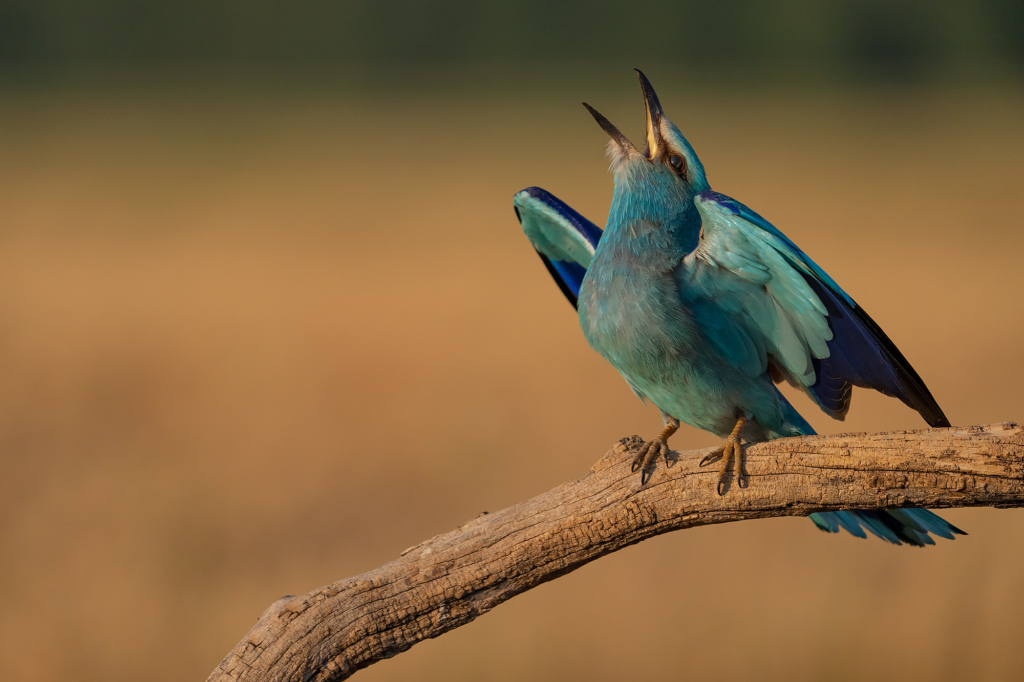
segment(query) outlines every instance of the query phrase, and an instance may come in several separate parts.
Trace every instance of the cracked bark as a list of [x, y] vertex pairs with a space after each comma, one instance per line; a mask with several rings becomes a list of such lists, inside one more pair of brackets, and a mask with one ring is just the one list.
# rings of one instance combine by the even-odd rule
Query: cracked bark
[[619, 441], [582, 479], [568, 482], [530, 500], [495, 513], [485, 513], [457, 528], [406, 550], [400, 558], [364, 574], [335, 582], [298, 597], [287, 596], [275, 601], [209, 677], [207, 682], [233, 680], [315, 681], [342, 680], [358, 670], [467, 623], [515, 595], [567, 573], [595, 559], [656, 535], [700, 525], [844, 509], [880, 509], [908, 506], [934, 508], [980, 506], [1024, 507], [1024, 427], [1013, 422], [992, 425], [905, 432], [801, 437], [754, 444], [745, 448], [745, 489], [732, 482], [721, 498], [716, 493], [717, 467], [697, 468], [697, 461], [710, 450], [682, 452], [667, 470], [661, 462], [650, 483], [641, 488], [639, 474], [630, 473], [631, 452], [643, 442], [636, 436]]

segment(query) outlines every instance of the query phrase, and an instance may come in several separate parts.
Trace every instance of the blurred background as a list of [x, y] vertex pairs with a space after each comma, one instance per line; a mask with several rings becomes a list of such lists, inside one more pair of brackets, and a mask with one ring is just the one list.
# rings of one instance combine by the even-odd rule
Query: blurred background
[[[644, 67], [668, 112], [700, 153], [714, 187], [747, 203], [784, 230], [865, 307], [913, 362], [955, 425], [1024, 419], [1020, 251], [1024, 244], [1024, 5], [1018, 2], [651, 2], [643, 6], [603, 2], [301, 2], [6, 0], [0, 4], [0, 553], [0, 675], [16, 680], [203, 680], [273, 600], [375, 568], [421, 540], [579, 477], [620, 437], [660, 430], [660, 420], [585, 343], [571, 309], [522, 235], [510, 205], [513, 192], [536, 183], [603, 225], [611, 195], [603, 135], [579, 103], [586, 99], [636, 140], [643, 137], [643, 105], [631, 66]], [[820, 533], [805, 519], [778, 519], [695, 529], [652, 539], [523, 595], [458, 630], [357, 674], [364, 680], [764, 679], [1018, 680], [1024, 661], [1024, 511], [981, 509], [945, 513], [971, 535], [922, 550]], [[858, 390], [848, 422], [832, 422], [799, 395], [792, 398], [820, 432], [924, 428], [924, 421], [896, 400]], [[710, 435], [686, 427], [672, 442], [680, 450], [712, 445]]]

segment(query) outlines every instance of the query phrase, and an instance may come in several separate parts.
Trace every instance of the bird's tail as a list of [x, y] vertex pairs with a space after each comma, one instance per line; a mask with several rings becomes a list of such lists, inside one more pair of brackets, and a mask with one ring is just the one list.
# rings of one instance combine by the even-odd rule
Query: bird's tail
[[913, 508], [904, 508], [883, 511], [865, 510], [812, 513], [809, 517], [818, 528], [826, 532], [837, 533], [841, 527], [856, 537], [867, 538], [865, 530], [885, 541], [897, 545], [906, 544], [919, 547], [936, 544], [929, 534], [930, 533], [953, 541], [955, 534], [966, 535], [966, 533], [927, 509]]
[[[838, 533], [841, 528], [858, 538], [867, 538], [866, 531], [887, 542], [897, 545], [906, 544], [919, 547], [936, 544], [930, 534], [951, 540], [957, 535], [967, 535], [963, 531], [927, 509], [913, 508], [903, 508], [882, 511], [868, 510], [855, 510], [813, 513], [808, 517], [821, 530], [831, 533]], [[789, 435], [815, 435], [815, 431], [788, 402], [784, 430], [792, 431]]]

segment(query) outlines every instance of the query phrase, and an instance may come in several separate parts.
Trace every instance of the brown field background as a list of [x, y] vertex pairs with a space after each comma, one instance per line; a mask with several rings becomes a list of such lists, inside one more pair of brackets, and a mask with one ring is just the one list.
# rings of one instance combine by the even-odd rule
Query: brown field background
[[[19, 92], [0, 96], [0, 677], [13, 680], [197, 680], [205, 677], [273, 600], [374, 568], [426, 538], [579, 477], [622, 435], [656, 433], [660, 420], [584, 342], [574, 316], [522, 235], [509, 202], [514, 191], [537, 183], [603, 225], [611, 192], [602, 134], [573, 96], [535, 96], [154, 92]], [[780, 519], [695, 529], [649, 540], [523, 595], [465, 627], [357, 674], [360, 680], [1020, 679], [1024, 658], [1024, 511], [981, 509], [945, 513], [971, 535], [923, 551], [819, 533], [804, 519]], [[1018, 93], [941, 92], [697, 93], [660, 85], [666, 109], [700, 153], [714, 187], [749, 204], [793, 238], [867, 309], [913, 362], [955, 425], [1024, 419], [1024, 278], [1020, 266], [1024, 235], [1024, 98]], [[923, 428], [923, 420], [896, 401], [858, 390], [848, 422], [831, 422], [805, 400], [795, 399], [819, 432]], [[587, 96], [587, 100], [639, 140], [644, 110], [637, 92]], [[713, 437], [686, 427], [672, 442], [679, 449], [711, 445]]]

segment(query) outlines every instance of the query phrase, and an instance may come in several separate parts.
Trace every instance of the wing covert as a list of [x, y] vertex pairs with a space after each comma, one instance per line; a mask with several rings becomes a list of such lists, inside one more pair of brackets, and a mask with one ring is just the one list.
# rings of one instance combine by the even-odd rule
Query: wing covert
[[721, 355], [751, 376], [758, 376], [772, 369], [803, 388], [814, 384], [818, 375], [813, 360], [828, 357], [832, 332], [826, 319], [827, 310], [801, 274], [790, 262], [790, 246], [776, 235], [752, 225], [744, 218], [722, 208], [719, 203], [700, 194], [695, 200], [702, 217], [702, 234], [698, 247], [685, 258], [676, 276], [686, 281], [680, 288], [680, 294], [708, 339]]

